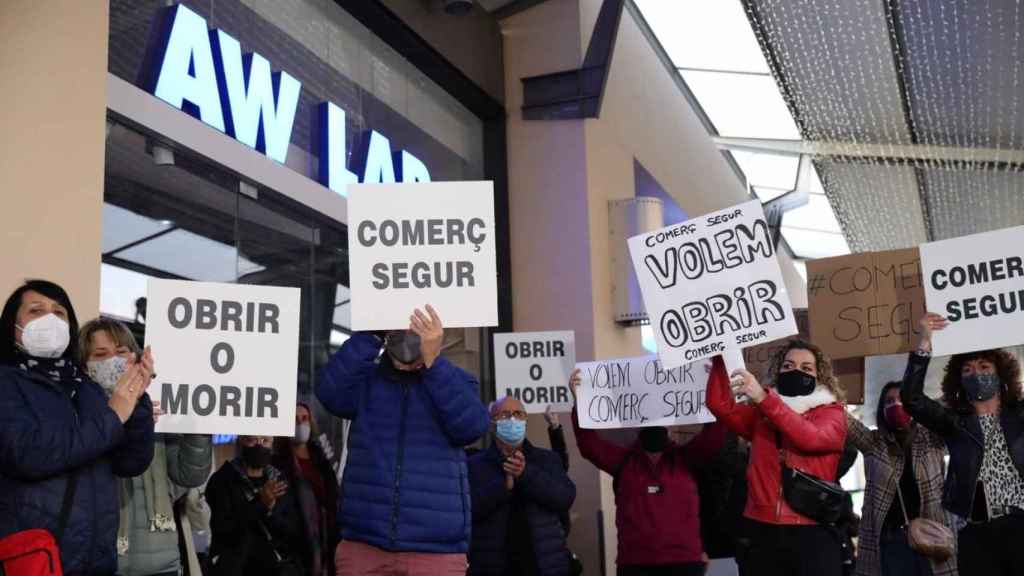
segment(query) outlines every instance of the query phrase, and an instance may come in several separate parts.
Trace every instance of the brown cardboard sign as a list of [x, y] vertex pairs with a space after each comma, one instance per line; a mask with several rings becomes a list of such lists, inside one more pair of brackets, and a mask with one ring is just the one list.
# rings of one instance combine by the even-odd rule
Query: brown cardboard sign
[[[846, 399], [849, 404], [863, 404], [864, 392], [864, 358], [848, 358], [833, 361], [833, 371], [846, 393]], [[765, 344], [743, 349], [743, 355], [746, 368], [761, 382], [767, 383], [772, 360], [775, 356], [786, 344], [790, 338], [776, 340]], [[794, 313], [799, 333], [793, 337], [817, 343], [811, 337], [811, 333], [807, 309], [795, 309]]]
[[917, 323], [926, 312], [919, 249], [909, 249], [855, 254], [807, 262], [808, 290], [811, 329], [815, 343], [834, 359], [894, 354], [913, 350], [917, 342]]

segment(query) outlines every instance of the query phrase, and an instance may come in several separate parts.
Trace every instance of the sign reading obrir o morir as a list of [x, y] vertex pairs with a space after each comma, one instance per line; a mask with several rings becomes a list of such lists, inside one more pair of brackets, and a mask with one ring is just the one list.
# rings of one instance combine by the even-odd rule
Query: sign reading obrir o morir
[[160, 356], [159, 380], [150, 386], [150, 394], [160, 401], [165, 414], [158, 423], [159, 432], [293, 435], [294, 429], [295, 390], [297, 373], [299, 293], [297, 289], [255, 286], [152, 280], [149, 291], [150, 322], [147, 326], [147, 340]]
[[556, 411], [562, 412], [572, 410], [572, 398], [567, 383], [575, 364], [575, 344], [573, 331], [557, 332], [499, 333], [494, 335], [495, 378], [499, 397], [510, 396], [520, 399], [528, 413], [543, 413], [549, 405]]

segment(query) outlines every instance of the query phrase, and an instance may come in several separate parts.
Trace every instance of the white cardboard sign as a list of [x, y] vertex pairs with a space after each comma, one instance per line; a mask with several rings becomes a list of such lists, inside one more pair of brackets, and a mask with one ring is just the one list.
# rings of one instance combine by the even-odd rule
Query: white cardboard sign
[[592, 429], [601, 429], [680, 425], [711, 422], [715, 420], [706, 406], [706, 388], [712, 361], [704, 360], [672, 368], [665, 368], [656, 355], [642, 357], [583, 363], [576, 366], [581, 370], [581, 381], [577, 408], [580, 427]]
[[797, 330], [790, 302], [760, 201], [753, 201], [630, 238], [629, 248], [644, 300], [657, 341], [659, 356], [666, 367], [677, 367], [731, 350], [736, 350], [796, 334]]
[[925, 295], [928, 311], [944, 315], [950, 322], [949, 327], [933, 334], [933, 354], [937, 356], [988, 349], [1024, 343], [1024, 333], [1020, 329], [1024, 316], [1024, 225], [975, 235], [924, 244], [920, 247], [922, 271], [925, 285]]
[[569, 412], [572, 407], [572, 398], [568, 383], [575, 364], [575, 340], [573, 331], [550, 332], [494, 333], [494, 356], [497, 393], [498, 398], [510, 395], [520, 400], [529, 414], [544, 413], [548, 405], [553, 405], [554, 412]]
[[356, 330], [407, 329], [414, 310], [431, 303], [447, 328], [496, 326], [498, 322], [495, 232], [492, 182], [484, 181], [348, 185], [348, 225], [352, 328]]
[[160, 402], [164, 413], [157, 422], [156, 432], [168, 433], [294, 436], [299, 339], [300, 290], [296, 288], [151, 279], [148, 283], [146, 341], [153, 350], [158, 375], [147, 389], [151, 398]]

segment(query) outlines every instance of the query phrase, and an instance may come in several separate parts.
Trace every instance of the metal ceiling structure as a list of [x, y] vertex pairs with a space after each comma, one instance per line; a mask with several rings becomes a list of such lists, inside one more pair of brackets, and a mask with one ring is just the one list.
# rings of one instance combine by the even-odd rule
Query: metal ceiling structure
[[783, 219], [783, 235], [797, 256], [809, 258], [844, 252], [842, 243], [853, 251], [892, 249], [1024, 223], [1024, 115], [1021, 111], [1020, 83], [1024, 74], [1024, 10], [1016, 0], [725, 0], [713, 3], [634, 0], [715, 128], [717, 143], [737, 159], [755, 193], [764, 200], [784, 191], [800, 154], [812, 157], [828, 206], [819, 206], [811, 223], [834, 213], [844, 242], [822, 251], [827, 226], [803, 241], [792, 225], [792, 212]]

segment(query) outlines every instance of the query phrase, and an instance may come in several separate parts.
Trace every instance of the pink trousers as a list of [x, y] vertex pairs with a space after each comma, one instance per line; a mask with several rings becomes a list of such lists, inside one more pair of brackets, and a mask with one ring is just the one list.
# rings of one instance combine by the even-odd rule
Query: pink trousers
[[351, 541], [342, 541], [337, 548], [335, 559], [337, 576], [465, 576], [467, 569], [467, 561], [465, 554], [442, 554], [407, 552], [388, 552], [363, 543]]

